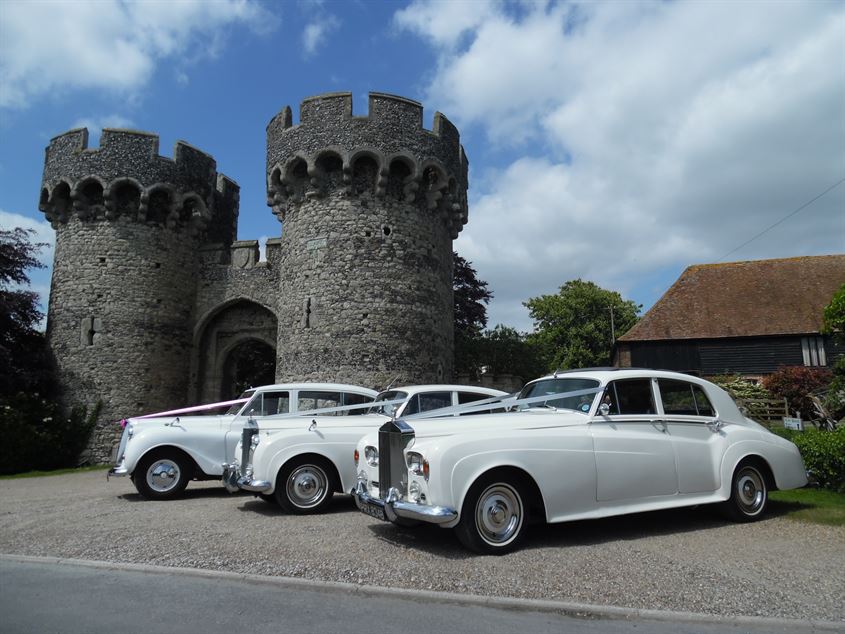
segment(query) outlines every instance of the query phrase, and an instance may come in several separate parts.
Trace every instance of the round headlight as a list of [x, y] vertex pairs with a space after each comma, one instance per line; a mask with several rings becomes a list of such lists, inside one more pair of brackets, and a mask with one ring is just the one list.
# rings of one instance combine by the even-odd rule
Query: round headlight
[[257, 447], [260, 442], [260, 438], [259, 434], [254, 434], [251, 439], [250, 443], [253, 450]]
[[365, 446], [365, 458], [368, 465], [372, 467], [375, 467], [379, 465], [379, 456], [378, 449], [373, 446]]
[[406, 455], [406, 461], [408, 469], [415, 475], [421, 476], [425, 474], [426, 478], [428, 474], [427, 463], [421, 454], [417, 452], [408, 452]]

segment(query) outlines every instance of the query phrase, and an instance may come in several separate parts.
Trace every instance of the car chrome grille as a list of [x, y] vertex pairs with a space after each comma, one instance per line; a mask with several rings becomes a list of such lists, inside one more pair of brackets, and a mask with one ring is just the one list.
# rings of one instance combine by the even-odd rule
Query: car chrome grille
[[405, 464], [404, 451], [413, 439], [415, 435], [413, 430], [408, 424], [401, 420], [391, 420], [379, 429], [379, 489], [382, 499], [386, 496], [391, 488], [397, 489], [402, 496], [407, 494], [407, 468]]

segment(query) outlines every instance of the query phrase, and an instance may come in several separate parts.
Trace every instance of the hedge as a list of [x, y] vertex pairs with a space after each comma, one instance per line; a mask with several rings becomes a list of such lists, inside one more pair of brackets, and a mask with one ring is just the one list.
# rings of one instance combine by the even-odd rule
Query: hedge
[[803, 432], [778, 428], [771, 430], [796, 444], [801, 454], [806, 468], [812, 473], [813, 481], [822, 487], [839, 492], [845, 492], [845, 427], [841, 426], [833, 431], [826, 431], [809, 428]]

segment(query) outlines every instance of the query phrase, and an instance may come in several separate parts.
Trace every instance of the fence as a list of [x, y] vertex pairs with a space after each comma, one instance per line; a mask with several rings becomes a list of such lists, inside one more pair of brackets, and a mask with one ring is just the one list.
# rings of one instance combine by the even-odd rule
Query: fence
[[748, 417], [768, 427], [783, 427], [783, 418], [791, 416], [789, 412], [788, 402], [786, 398], [780, 399], [752, 399], [737, 399], [737, 404], [742, 412]]

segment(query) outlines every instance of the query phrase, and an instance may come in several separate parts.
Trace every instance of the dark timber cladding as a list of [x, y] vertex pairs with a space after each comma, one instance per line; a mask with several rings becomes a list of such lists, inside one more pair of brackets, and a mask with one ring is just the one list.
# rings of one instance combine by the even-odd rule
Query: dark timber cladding
[[58, 364], [66, 406], [104, 404], [87, 459], [107, 463], [121, 431], [114, 420], [232, 396], [231, 366], [239, 351], [257, 345], [276, 358], [276, 381], [316, 380], [382, 387], [397, 377], [404, 383], [450, 382], [453, 356], [452, 243], [467, 221], [467, 161], [456, 129], [441, 113], [434, 114], [432, 130], [423, 129], [423, 105], [401, 97], [371, 92], [366, 116], [353, 116], [351, 93], [330, 93], [304, 100], [297, 123], [287, 106], [267, 126], [267, 202], [285, 230], [266, 242], [266, 259], [261, 259], [257, 240], [237, 240], [239, 186], [218, 171], [215, 158], [179, 140], [171, 156], [160, 156], [158, 136], [146, 132], [105, 129], [99, 147], [89, 148], [87, 129], [72, 130], [52, 139], [47, 148], [38, 207], [57, 231], [47, 334]]

